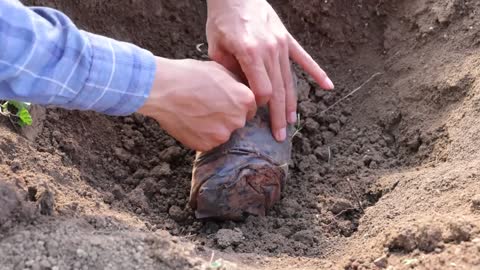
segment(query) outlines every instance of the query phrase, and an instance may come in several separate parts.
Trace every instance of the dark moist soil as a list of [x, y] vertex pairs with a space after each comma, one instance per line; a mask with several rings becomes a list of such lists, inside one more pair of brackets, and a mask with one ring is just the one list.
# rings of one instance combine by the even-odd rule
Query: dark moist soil
[[[293, 158], [290, 165], [291, 173], [283, 198], [266, 217], [250, 217], [244, 222], [197, 221], [187, 205], [194, 152], [185, 149], [163, 132], [156, 122], [136, 114], [128, 117], [109, 117], [93, 113], [36, 108], [36, 126], [23, 131], [17, 129], [5, 118], [0, 127], [0, 269], [204, 269], [215, 261], [225, 269], [411, 269], [475, 269], [480, 267], [480, 197], [480, 151], [479, 143], [480, 86], [478, 81], [480, 70], [480, 2], [464, 0], [408, 0], [400, 1], [366, 0], [310, 1], [276, 0], [271, 2], [289, 29], [330, 75], [337, 86], [333, 92], [322, 91], [298, 68], [300, 131], [293, 139]], [[52, 6], [64, 11], [82, 28], [122, 40], [133, 42], [165, 57], [205, 59], [205, 48], [197, 52], [196, 45], [204, 42], [205, 3], [201, 1], [70, 1], [27, 1], [28, 4]], [[331, 108], [335, 102], [363, 84], [376, 73], [380, 73], [349, 98]]]

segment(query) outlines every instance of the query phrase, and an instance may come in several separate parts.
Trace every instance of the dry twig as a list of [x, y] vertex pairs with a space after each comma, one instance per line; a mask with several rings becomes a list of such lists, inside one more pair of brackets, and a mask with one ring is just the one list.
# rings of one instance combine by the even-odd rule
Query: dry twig
[[340, 212], [334, 216], [334, 219], [336, 219], [342, 215], [348, 212], [349, 211], [354, 211], [357, 209], [353, 208], [347, 208], [349, 209], [345, 209]]
[[377, 76], [383, 74], [378, 72], [374, 74], [362, 84], [358, 87], [345, 96], [341, 98], [333, 104], [321, 112], [322, 114], [326, 112], [335, 106], [361, 89], [368, 83]]
[[350, 180], [347, 176], [346, 181], [348, 184], [351, 190], [351, 191], [356, 198], [359, 208], [364, 212], [364, 209], [361, 202], [360, 198], [358, 194], [353, 187], [353, 185], [352, 185]]
[[212, 252], [209, 264], [211, 265], [213, 262], [215, 253], [213, 250]]

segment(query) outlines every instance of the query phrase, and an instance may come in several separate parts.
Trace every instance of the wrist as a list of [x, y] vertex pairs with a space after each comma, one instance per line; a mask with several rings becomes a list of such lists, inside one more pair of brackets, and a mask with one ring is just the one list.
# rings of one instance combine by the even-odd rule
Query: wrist
[[143, 105], [137, 112], [147, 116], [154, 116], [158, 119], [163, 113], [165, 97], [164, 98], [165, 93], [172, 83], [171, 82], [173, 78], [172, 77], [170, 70], [173, 66], [169, 63], [174, 60], [158, 57], [157, 56], [155, 61], [156, 65], [156, 70], [151, 90], [149, 95], [145, 101]]
[[190, 80], [192, 73], [192, 67], [197, 63], [193, 63], [191, 59], [183, 59], [179, 60], [156, 57], [156, 65], [157, 65], [152, 88], [149, 95], [144, 104], [138, 111], [140, 113], [146, 116], [155, 118], [161, 125], [172, 117], [172, 114], [177, 114], [179, 109], [180, 108], [191, 105], [186, 101], [188, 98], [182, 90], [187, 88], [187, 89], [198, 83], [194, 80]]

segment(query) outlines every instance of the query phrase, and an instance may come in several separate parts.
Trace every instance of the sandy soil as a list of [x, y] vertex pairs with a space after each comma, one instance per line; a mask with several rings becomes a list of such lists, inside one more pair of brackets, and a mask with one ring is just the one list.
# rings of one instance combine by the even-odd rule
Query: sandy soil
[[[324, 92], [298, 69], [302, 131], [293, 140], [292, 172], [281, 202], [265, 217], [250, 217], [244, 222], [197, 221], [187, 205], [193, 154], [164, 133], [155, 121], [136, 115], [118, 118], [83, 112], [35, 108], [35, 127], [24, 130], [15, 129], [7, 119], [0, 119], [0, 269], [351, 269], [480, 269], [480, 119], [480, 2], [464, 0], [349, 0], [323, 1], [271, 0], [272, 4], [281, 15], [289, 29], [334, 79], [336, 91]], [[39, 0], [26, 3], [55, 7], [67, 13], [82, 28], [122, 40], [134, 42], [166, 57], [205, 59], [205, 54], [194, 47], [204, 41], [205, 5], [203, 1], [183, 0], [107, 1]], [[379, 72], [380, 73], [351, 97], [325, 112], [330, 106]]]

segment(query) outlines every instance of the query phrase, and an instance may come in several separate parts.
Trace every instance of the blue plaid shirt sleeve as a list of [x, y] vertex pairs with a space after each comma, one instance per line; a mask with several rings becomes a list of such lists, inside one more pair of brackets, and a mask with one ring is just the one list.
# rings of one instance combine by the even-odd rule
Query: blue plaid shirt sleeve
[[156, 68], [154, 56], [149, 52], [134, 45], [79, 30], [66, 15], [54, 9], [42, 7], [27, 7], [15, 0], [0, 0], [0, 99], [24, 101], [45, 105], [52, 105], [69, 109], [91, 110], [111, 115], [129, 115], [142, 106], [148, 96], [153, 83], [153, 79]]

